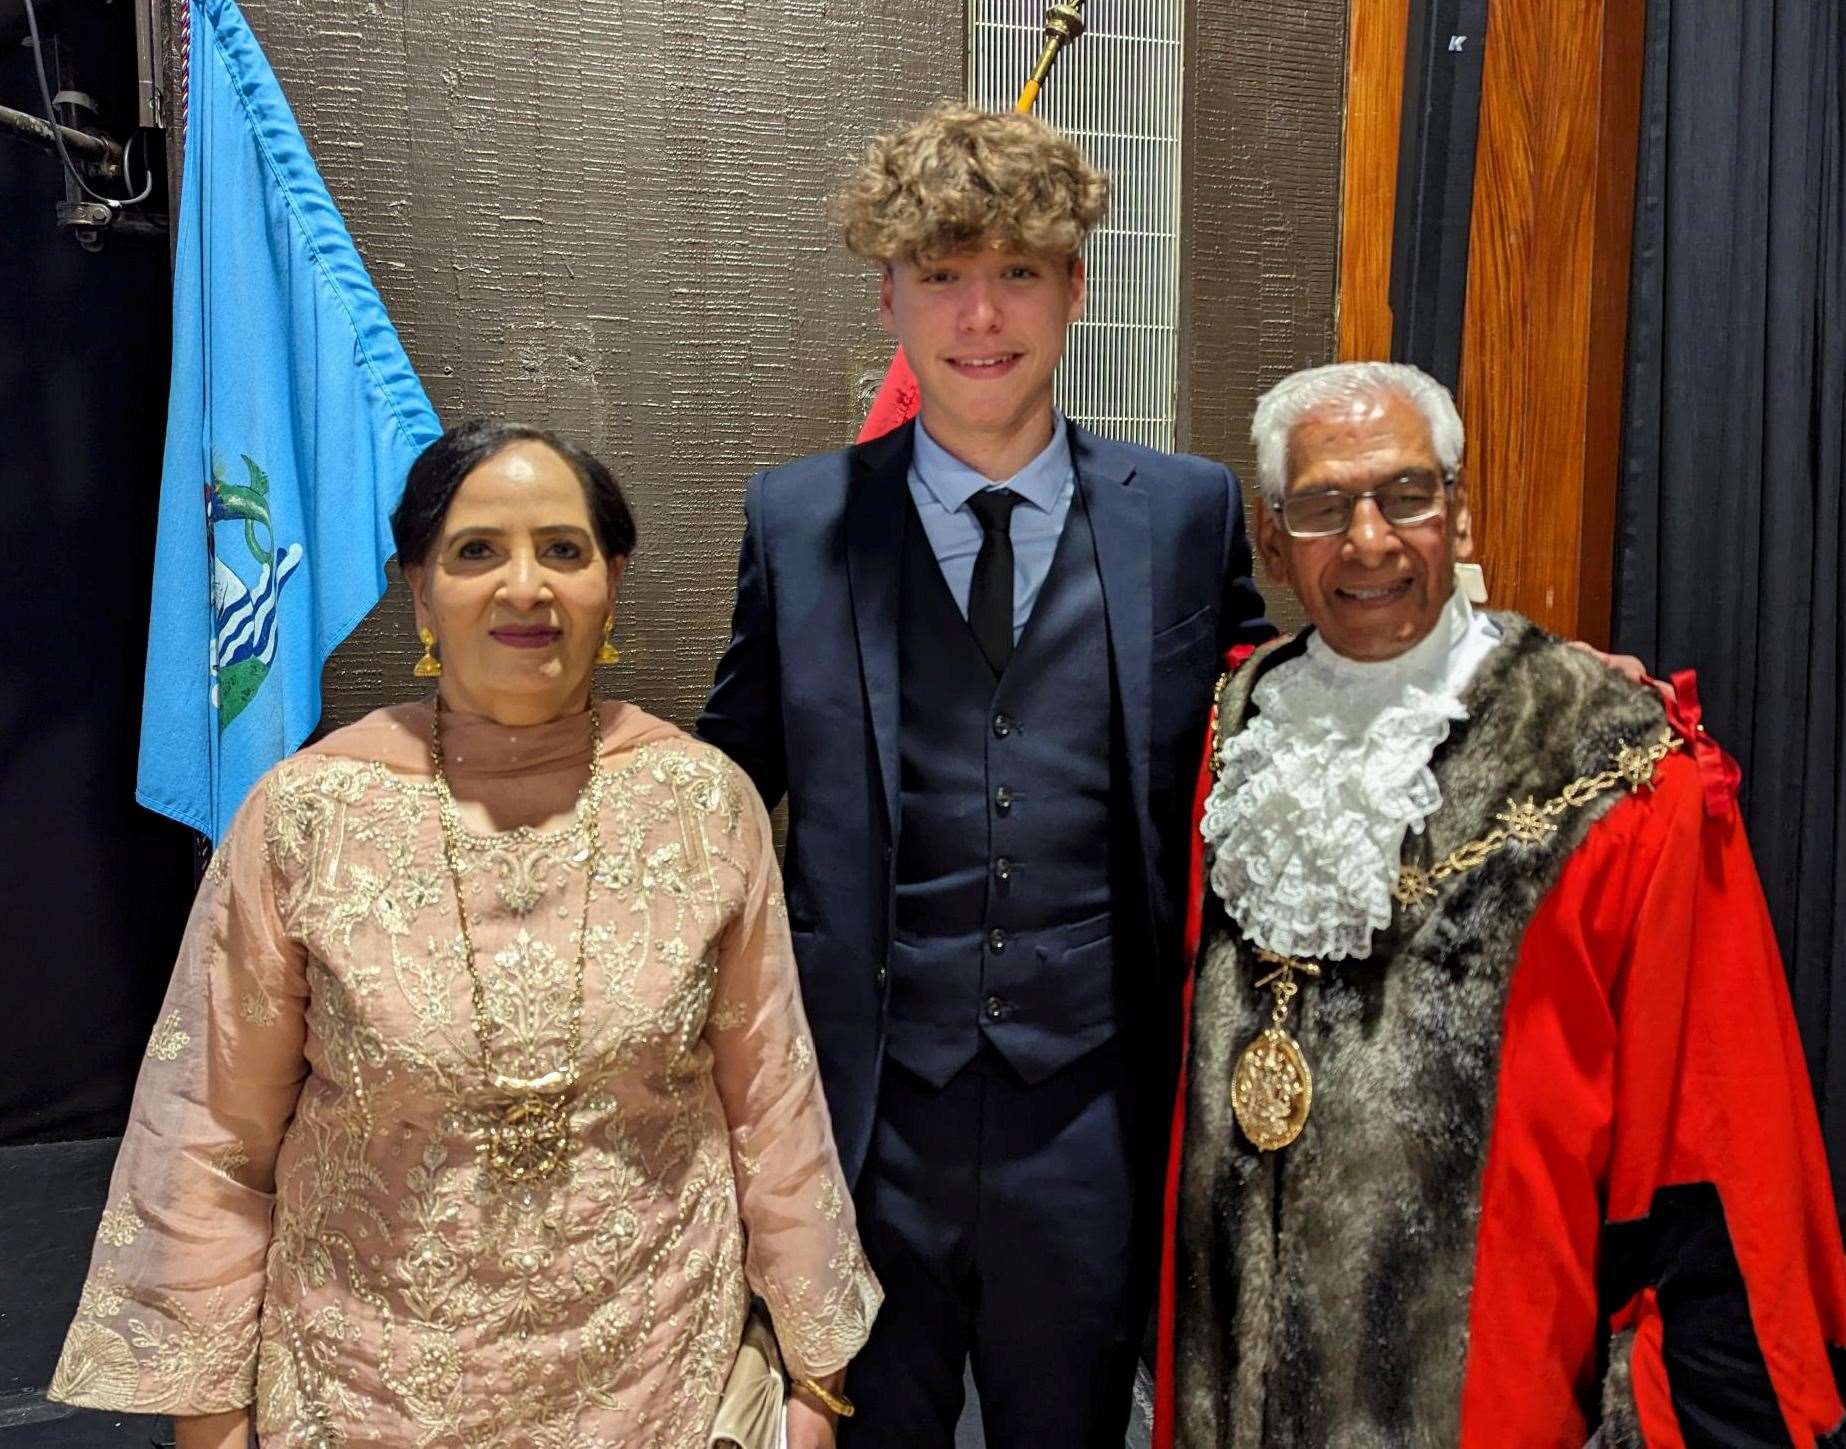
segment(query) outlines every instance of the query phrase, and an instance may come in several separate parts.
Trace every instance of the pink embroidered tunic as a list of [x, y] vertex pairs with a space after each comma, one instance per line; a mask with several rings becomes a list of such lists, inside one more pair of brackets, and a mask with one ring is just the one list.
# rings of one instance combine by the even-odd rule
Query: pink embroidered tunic
[[[600, 705], [601, 781], [577, 801], [591, 744], [587, 715], [521, 730], [445, 713], [445, 770], [463, 802], [489, 819], [566, 822], [460, 834], [457, 862], [490, 1025], [482, 1061], [454, 883], [444, 859], [425, 703], [380, 711], [281, 764], [252, 793], [210, 866], [151, 1040], [82, 1296], [50, 1393], [64, 1402], [113, 1410], [197, 1414], [251, 1405], [264, 1446], [703, 1446], [753, 1291], [765, 1299], [792, 1372], [821, 1375], [843, 1366], [864, 1342], [881, 1293], [862, 1256], [813, 1061], [764, 809], [742, 773], [716, 751], [627, 704]], [[537, 1077], [564, 1065], [587, 890], [581, 1064], [568, 1100], [572, 1149], [566, 1170], [537, 1184], [508, 1184], [486, 1170], [480, 1144], [500, 1107], [490, 1075]]]

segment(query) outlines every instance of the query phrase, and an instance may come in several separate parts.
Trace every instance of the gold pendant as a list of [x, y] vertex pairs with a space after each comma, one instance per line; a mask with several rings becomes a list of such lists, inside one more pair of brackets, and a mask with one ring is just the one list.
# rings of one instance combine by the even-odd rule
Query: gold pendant
[[1261, 949], [1258, 958], [1276, 969], [1255, 983], [1257, 989], [1271, 988], [1274, 998], [1271, 1023], [1241, 1053], [1232, 1079], [1232, 1108], [1237, 1124], [1258, 1150], [1277, 1151], [1299, 1138], [1308, 1117], [1312, 1099], [1312, 1073], [1298, 1044], [1284, 1028], [1290, 1005], [1299, 988], [1293, 979], [1296, 972], [1317, 978], [1321, 970], [1314, 963]]
[[1274, 1151], [1290, 1145], [1300, 1134], [1307, 1119], [1312, 1097], [1312, 1076], [1298, 1045], [1284, 1030], [1271, 1026], [1246, 1046], [1238, 1061], [1232, 1084], [1232, 1108], [1239, 1126], [1254, 1145], [1263, 1151]]
[[507, 1185], [516, 1186], [547, 1180], [562, 1171], [568, 1161], [572, 1138], [569, 1110], [563, 1096], [521, 1095], [499, 1109], [498, 1121], [489, 1120], [483, 1147], [486, 1168], [496, 1178]]

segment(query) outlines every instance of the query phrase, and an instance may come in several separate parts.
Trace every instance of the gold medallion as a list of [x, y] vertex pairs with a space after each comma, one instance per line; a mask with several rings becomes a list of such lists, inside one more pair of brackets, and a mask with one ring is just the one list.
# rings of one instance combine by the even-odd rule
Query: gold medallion
[[1308, 1116], [1312, 1095], [1312, 1076], [1306, 1061], [1293, 1037], [1278, 1027], [1268, 1027], [1243, 1050], [1234, 1073], [1232, 1087], [1232, 1108], [1239, 1126], [1254, 1145], [1263, 1151], [1276, 1151], [1289, 1145], [1300, 1135]]
[[571, 1128], [569, 1111], [563, 1096], [524, 1095], [500, 1107], [498, 1119], [488, 1122], [483, 1148], [487, 1168], [497, 1179], [509, 1184], [520, 1185], [546, 1180], [562, 1170], [570, 1158]]
[[1317, 963], [1259, 948], [1258, 959], [1275, 969], [1254, 983], [1256, 988], [1271, 990], [1273, 1002], [1270, 1025], [1246, 1046], [1238, 1061], [1232, 1080], [1232, 1111], [1239, 1126], [1256, 1147], [1264, 1151], [1280, 1150], [1295, 1141], [1305, 1126], [1312, 1100], [1312, 1074], [1299, 1045], [1285, 1029], [1290, 1006], [1300, 989], [1295, 980], [1296, 973], [1315, 979], [1321, 974]]

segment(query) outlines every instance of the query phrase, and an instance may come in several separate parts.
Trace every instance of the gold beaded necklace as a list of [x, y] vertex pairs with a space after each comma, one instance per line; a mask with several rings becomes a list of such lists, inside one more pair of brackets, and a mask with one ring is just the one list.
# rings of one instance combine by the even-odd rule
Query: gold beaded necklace
[[462, 828], [458, 807], [443, 768], [441, 703], [437, 704], [432, 728], [431, 751], [444, 856], [454, 889], [470, 988], [474, 1030], [484, 1071], [494, 1092], [504, 1100], [491, 1110], [481, 1151], [488, 1173], [510, 1187], [527, 1187], [558, 1175], [569, 1162], [572, 1133], [567, 1095], [580, 1076], [589, 911], [594, 878], [601, 859], [600, 843], [590, 811], [599, 796], [601, 735], [598, 712], [592, 699], [590, 711], [590, 774], [578, 796], [575, 812], [577, 827], [587, 836], [584, 895], [578, 930], [573, 984], [562, 1065], [533, 1078], [519, 1077], [491, 1070], [487, 1001], [465, 908], [459, 859]]

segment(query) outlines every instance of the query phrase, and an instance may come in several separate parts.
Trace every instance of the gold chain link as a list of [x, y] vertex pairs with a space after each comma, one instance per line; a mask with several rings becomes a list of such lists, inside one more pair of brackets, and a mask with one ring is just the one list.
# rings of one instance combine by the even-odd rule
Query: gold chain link
[[1214, 778], [1220, 769], [1219, 757], [1222, 740], [1222, 702], [1223, 696], [1233, 676], [1230, 670], [1220, 674], [1213, 691], [1209, 736], [1208, 771]]
[[1539, 844], [1557, 830], [1556, 821], [1569, 811], [1583, 807], [1615, 787], [1625, 785], [1631, 793], [1651, 787], [1658, 763], [1673, 751], [1683, 747], [1684, 741], [1667, 728], [1654, 743], [1641, 748], [1622, 743], [1611, 765], [1598, 773], [1577, 778], [1540, 806], [1530, 797], [1523, 801], [1508, 800], [1504, 809], [1496, 814], [1496, 829], [1455, 849], [1429, 868], [1403, 865], [1391, 894], [1406, 909], [1420, 908], [1436, 896], [1439, 884], [1479, 867], [1511, 843]]
[[1279, 1031], [1285, 1024], [1292, 1001], [1301, 989], [1294, 979], [1295, 971], [1316, 979], [1322, 974], [1319, 965], [1309, 960], [1293, 957], [1264, 948], [1258, 948], [1259, 962], [1276, 968], [1254, 983], [1255, 989], [1271, 989], [1273, 1005], [1271, 1025]]

